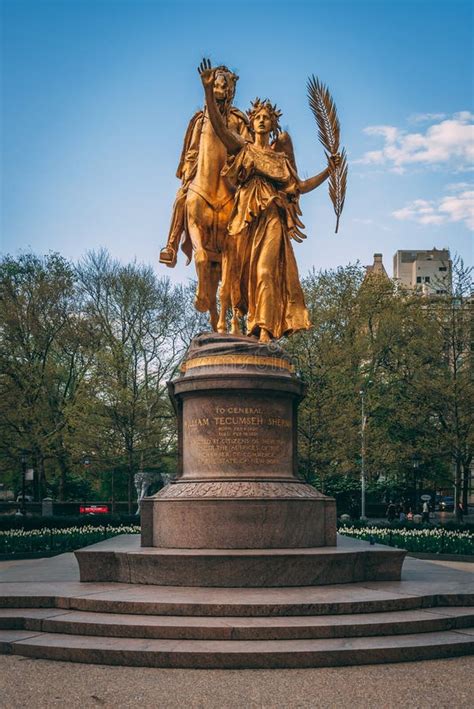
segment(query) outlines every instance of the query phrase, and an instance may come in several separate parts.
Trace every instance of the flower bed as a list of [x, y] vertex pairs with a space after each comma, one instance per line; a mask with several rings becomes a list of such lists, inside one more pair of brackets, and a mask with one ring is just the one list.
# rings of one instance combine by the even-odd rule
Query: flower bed
[[[116, 527], [105, 525], [99, 526], [85, 525], [63, 528], [22, 530], [18, 529], [0, 531], [0, 555], [11, 555], [38, 552], [55, 552], [60, 553], [80, 548], [120, 534], [140, 534], [140, 525], [121, 525]], [[372, 538], [375, 543], [384, 544], [415, 552], [474, 555], [474, 533], [470, 531], [449, 530], [442, 528], [397, 529], [374, 527], [341, 526], [338, 530], [340, 534], [368, 541]]]
[[122, 525], [129, 526], [133, 526], [140, 523], [140, 517], [136, 515], [132, 515], [122, 514], [77, 515], [29, 516], [6, 514], [0, 514], [0, 532], [15, 529], [31, 530], [36, 529], [60, 529], [70, 527], [99, 526], [113, 527]]
[[404, 549], [410, 552], [474, 555], [474, 534], [469, 531], [453, 531], [442, 528], [398, 529], [371, 527], [340, 526], [338, 530], [340, 534], [364, 540], [373, 539], [375, 543], [384, 544]]
[[123, 525], [115, 527], [104, 525], [100, 526], [86, 525], [63, 528], [41, 529], [24, 530], [16, 529], [0, 531], [0, 555], [11, 555], [38, 552], [55, 552], [60, 553], [80, 548], [120, 534], [140, 534], [140, 525]]

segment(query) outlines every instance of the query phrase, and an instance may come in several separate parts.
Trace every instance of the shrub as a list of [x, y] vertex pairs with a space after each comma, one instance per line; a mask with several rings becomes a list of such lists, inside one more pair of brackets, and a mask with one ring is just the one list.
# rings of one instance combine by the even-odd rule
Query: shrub
[[425, 527], [399, 529], [390, 527], [364, 526], [351, 526], [341, 526], [338, 531], [343, 535], [365, 540], [373, 539], [376, 543], [388, 545], [414, 552], [437, 553], [473, 555], [474, 551], [474, 534], [470, 531], [449, 530], [442, 528]]

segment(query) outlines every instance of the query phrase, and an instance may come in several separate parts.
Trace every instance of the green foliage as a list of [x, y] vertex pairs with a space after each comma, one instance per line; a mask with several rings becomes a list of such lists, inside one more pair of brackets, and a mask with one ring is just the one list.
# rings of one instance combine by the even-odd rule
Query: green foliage
[[[75, 472], [68, 474], [67, 481], [67, 485], [62, 495], [64, 500], [86, 500], [90, 501], [96, 499], [100, 499], [100, 495], [96, 496], [96, 492], [92, 480]], [[59, 499], [61, 495], [61, 479], [55, 476], [48, 485], [48, 495], [54, 499]]]
[[35, 484], [27, 483], [27, 493], [41, 500], [47, 493], [61, 500], [80, 498], [98, 499], [106, 492], [117, 499], [128, 498], [130, 511], [134, 505], [134, 474], [142, 469], [174, 474], [176, 451], [176, 419], [167, 393], [166, 382], [173, 377], [190, 340], [202, 326], [202, 319], [192, 308], [192, 288], [172, 287], [168, 279], [156, 277], [151, 268], [134, 263], [124, 266], [102, 251], [89, 254], [75, 267], [56, 253], [42, 258], [29, 254], [14, 258], [7, 256], [0, 261], [0, 467], [3, 483], [17, 491], [21, 489], [21, 456], [35, 471]]
[[32, 254], [25, 254], [15, 259], [7, 255], [0, 263], [0, 373], [0, 462], [8, 477], [18, 485], [20, 455], [25, 455], [36, 471], [36, 494], [39, 499], [45, 494], [48, 461], [54, 460], [57, 466], [64, 468], [68, 465], [68, 453], [63, 442], [67, 428], [69, 411], [74, 405], [81, 383], [86, 375], [95, 344], [89, 321], [83, 317], [81, 300], [77, 291], [73, 267], [57, 253], [40, 258]]
[[[314, 328], [290, 339], [287, 346], [307, 386], [307, 394], [299, 409], [299, 452], [300, 472], [308, 480], [336, 497], [340, 506], [347, 510], [354, 501], [351, 496], [360, 490], [360, 479], [363, 427], [365, 468], [369, 483], [373, 483], [380, 499], [397, 498], [415, 485], [433, 490], [452, 487], [453, 481], [453, 462], [457, 467], [458, 490], [463, 477], [466, 489], [473, 443], [472, 420], [473, 401], [472, 362], [470, 355], [470, 273], [461, 262], [455, 262], [453, 292], [430, 299], [402, 290], [386, 277], [373, 274], [366, 276], [359, 266], [350, 266], [329, 272], [313, 273], [302, 283]], [[415, 456], [418, 462], [415, 470], [413, 463]], [[342, 485], [334, 485], [334, 478]]]
[[[58, 255], [5, 257], [0, 262], [0, 472], [3, 484], [18, 493], [21, 488], [21, 455], [37, 475], [26, 491], [38, 500], [48, 494], [60, 499], [128, 499], [130, 512], [135, 506], [134, 474], [140, 470], [154, 471], [165, 478], [176, 471], [176, 419], [165, 384], [174, 376], [192, 337], [209, 326], [192, 305], [194, 285], [173, 287], [167, 278], [157, 278], [150, 267], [134, 263], [123, 266], [104, 251], [88, 254], [77, 266]], [[300, 474], [326, 493], [335, 497], [340, 511], [359, 512], [362, 428], [369, 503], [400, 498], [416, 484], [418, 489], [449, 489], [454, 482], [466, 505], [468, 473], [472, 459], [473, 384], [471, 350], [471, 322], [472, 288], [470, 271], [456, 260], [452, 293], [431, 298], [403, 291], [387, 278], [365, 272], [358, 264], [330, 271], [312, 272], [302, 282], [313, 328], [284, 343], [308, 389], [300, 406], [298, 436]]]

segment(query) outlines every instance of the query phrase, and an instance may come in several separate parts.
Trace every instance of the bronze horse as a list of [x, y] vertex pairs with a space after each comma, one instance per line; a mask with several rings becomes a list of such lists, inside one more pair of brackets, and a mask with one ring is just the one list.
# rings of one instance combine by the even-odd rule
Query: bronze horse
[[[216, 134], [205, 108], [192, 118], [186, 134], [180, 163], [177, 174], [183, 182], [176, 199], [167, 247], [161, 251], [160, 261], [170, 266], [175, 266], [177, 247], [184, 232], [182, 247], [189, 261], [193, 252], [198, 281], [195, 299], [195, 308], [203, 313], [209, 311], [212, 329], [226, 333], [226, 315], [231, 303], [230, 284], [228, 278], [222, 282], [219, 295], [220, 313], [217, 308], [217, 290], [229, 256], [227, 248], [227, 226], [233, 205], [234, 191], [220, 173], [227, 163], [227, 150]], [[231, 105], [238, 77], [223, 66], [214, 69], [213, 91], [215, 99], [228, 128], [247, 139], [250, 135], [247, 116]], [[237, 314], [232, 312], [231, 333], [239, 333], [240, 329]]]

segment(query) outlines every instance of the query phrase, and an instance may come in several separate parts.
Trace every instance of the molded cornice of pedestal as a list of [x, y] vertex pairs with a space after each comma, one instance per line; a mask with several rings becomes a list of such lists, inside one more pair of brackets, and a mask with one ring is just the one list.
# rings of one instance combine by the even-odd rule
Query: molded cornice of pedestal
[[[273, 342], [266, 344], [262, 344], [254, 337], [225, 334], [211, 332], [202, 334], [194, 338], [188, 351], [185, 361], [187, 365], [184, 369], [195, 360], [204, 356], [211, 356], [216, 357], [227, 356], [232, 354], [236, 356], [252, 356], [265, 359], [271, 359], [274, 363], [278, 363], [281, 368], [291, 372], [294, 368], [289, 356], [280, 346]], [[262, 362], [263, 366], [267, 362]]]
[[313, 487], [305, 483], [296, 481], [286, 482], [277, 481], [273, 482], [248, 481], [178, 482], [167, 485], [150, 499], [164, 499], [202, 498], [206, 499], [213, 498], [244, 498], [300, 499], [305, 498], [329, 499]]
[[174, 384], [181, 383], [188, 379], [230, 373], [239, 377], [265, 374], [281, 378], [289, 382], [293, 381], [302, 387], [301, 383], [294, 374], [295, 368], [289, 356], [275, 343], [264, 344], [260, 343], [254, 337], [236, 336], [214, 333], [208, 333], [197, 336], [193, 341], [181, 366], [181, 376]]

